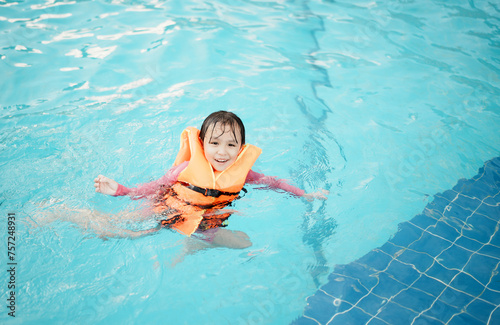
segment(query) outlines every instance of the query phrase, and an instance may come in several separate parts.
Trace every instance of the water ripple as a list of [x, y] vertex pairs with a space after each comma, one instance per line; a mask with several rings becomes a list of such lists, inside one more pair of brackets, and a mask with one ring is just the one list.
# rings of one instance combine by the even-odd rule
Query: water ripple
[[[59, 315], [33, 305], [26, 310], [31, 318], [66, 320], [84, 305], [98, 316], [112, 319], [115, 308], [129, 308], [133, 298], [116, 293], [112, 302], [100, 293], [125, 264], [136, 268], [123, 288], [142, 298], [133, 308], [148, 310], [148, 302], [175, 301], [178, 314], [215, 323], [227, 321], [209, 308], [185, 311], [193, 305], [224, 307], [224, 295], [213, 294], [216, 290], [237, 294], [233, 288], [244, 288], [245, 298], [237, 308], [229, 307], [242, 323], [255, 320], [256, 310], [246, 299], [274, 303], [275, 311], [263, 318], [281, 322], [302, 307], [303, 298], [318, 286], [333, 263], [350, 261], [392, 235], [398, 223], [422, 210], [427, 194], [439, 192], [471, 173], [499, 151], [500, 136], [498, 35], [499, 6], [490, 2], [465, 2], [459, 6], [442, 1], [368, 1], [357, 3], [337, 1], [176, 1], [50, 1], [0, 3], [0, 68], [2, 72], [0, 102], [0, 164], [2, 168], [0, 192], [10, 198], [1, 205], [31, 214], [24, 204], [57, 196], [71, 206], [123, 208], [123, 200], [94, 196], [91, 179], [95, 173], [106, 173], [131, 185], [161, 175], [173, 161], [180, 131], [187, 125], [199, 126], [209, 112], [228, 108], [244, 118], [249, 141], [265, 149], [256, 166], [269, 175], [277, 175], [312, 192], [321, 188], [331, 189], [329, 201], [309, 203], [274, 192], [254, 191], [238, 203], [250, 212], [230, 225], [249, 232], [257, 250], [269, 246], [276, 253], [249, 260], [242, 270], [234, 261], [234, 253], [223, 250], [204, 252], [186, 259], [177, 271], [163, 266], [177, 252], [183, 240], [169, 232], [141, 241], [99, 241], [64, 225], [25, 238], [27, 265], [39, 266], [50, 259], [24, 296], [32, 300], [34, 292], [48, 302], [74, 295]], [[281, 293], [293, 283], [293, 293], [269, 301], [269, 292]], [[47, 276], [66, 266], [69, 277]], [[200, 296], [176, 294], [200, 287]], [[298, 309], [280, 310], [292, 301], [300, 301]], [[85, 280], [76, 275], [83, 265], [88, 266]], [[109, 269], [100, 269], [100, 262], [110, 256], [117, 258], [104, 263]], [[53, 278], [59, 281], [54, 292], [49, 291]], [[98, 295], [101, 310], [88, 294]], [[159, 288], [152, 293], [142, 287]], [[256, 273], [254, 279], [240, 276]], [[207, 273], [214, 281], [207, 285]], [[268, 262], [273, 268], [260, 267]]]

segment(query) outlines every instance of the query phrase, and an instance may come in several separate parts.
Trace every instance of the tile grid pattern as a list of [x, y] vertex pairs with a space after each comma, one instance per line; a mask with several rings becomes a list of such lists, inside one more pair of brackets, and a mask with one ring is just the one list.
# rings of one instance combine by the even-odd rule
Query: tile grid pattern
[[422, 213], [408, 222], [402, 223], [394, 237], [381, 247], [373, 250], [358, 260], [349, 264], [336, 266], [327, 283], [308, 299], [303, 316], [295, 320], [292, 324], [371, 324], [416, 324], [500, 324], [500, 231], [500, 157], [487, 162], [472, 179], [459, 181], [453, 189], [435, 196]]

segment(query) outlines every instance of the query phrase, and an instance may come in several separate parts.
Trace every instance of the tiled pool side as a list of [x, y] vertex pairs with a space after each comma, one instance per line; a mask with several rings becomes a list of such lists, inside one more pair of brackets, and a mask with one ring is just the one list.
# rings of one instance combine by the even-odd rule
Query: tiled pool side
[[308, 297], [303, 316], [294, 321], [292, 325], [305, 324], [373, 324], [468, 324], [500, 324], [500, 235], [499, 231], [500, 207], [500, 156], [487, 162], [472, 179], [462, 180], [451, 190], [435, 195], [434, 200], [426, 206], [423, 213], [400, 225], [397, 233], [381, 247], [373, 250], [358, 260], [346, 265], [337, 265], [325, 284], [312, 296]]

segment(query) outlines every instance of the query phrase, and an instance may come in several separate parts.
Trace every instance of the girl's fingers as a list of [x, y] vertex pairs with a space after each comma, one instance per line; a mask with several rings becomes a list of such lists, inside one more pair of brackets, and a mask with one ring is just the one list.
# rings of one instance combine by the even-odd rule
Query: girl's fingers
[[329, 191], [327, 190], [321, 189], [318, 193], [317, 191], [318, 196], [317, 196], [318, 198], [323, 200], [327, 200], [327, 196], [329, 193]]

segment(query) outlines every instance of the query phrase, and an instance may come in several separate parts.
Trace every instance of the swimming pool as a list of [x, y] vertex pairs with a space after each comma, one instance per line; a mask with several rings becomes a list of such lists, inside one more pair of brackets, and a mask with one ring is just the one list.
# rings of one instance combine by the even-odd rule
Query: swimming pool
[[[498, 7], [488, 2], [401, 1], [345, 2], [317, 1], [218, 1], [214, 2], [186, 1], [51, 1], [0, 2], [1, 124], [1, 215], [17, 214], [16, 319], [9, 317], [5, 309], [0, 319], [12, 323], [121, 323], [288, 324], [302, 314], [307, 299], [324, 283], [335, 265], [350, 263], [385, 242], [397, 232], [397, 225], [420, 213], [436, 194], [454, 186], [459, 178], [471, 178], [486, 160], [499, 156], [499, 112]], [[231, 109], [243, 118], [247, 131], [247, 141], [264, 149], [254, 169], [287, 179], [309, 191], [324, 187], [332, 191], [327, 202], [308, 203], [284, 194], [251, 188], [246, 196], [235, 205], [242, 215], [230, 217], [230, 228], [248, 233], [254, 245], [246, 250], [211, 249], [188, 257], [172, 269], [169, 264], [183, 246], [183, 236], [167, 231], [137, 240], [102, 239], [62, 221], [36, 227], [37, 216], [53, 205], [113, 212], [135, 209], [139, 202], [95, 195], [91, 182], [99, 172], [130, 186], [160, 177], [173, 162], [181, 130], [190, 125], [199, 127], [205, 115], [219, 109]], [[2, 235], [2, 250], [7, 251], [7, 235]], [[0, 227], [7, 234], [7, 220]]]

